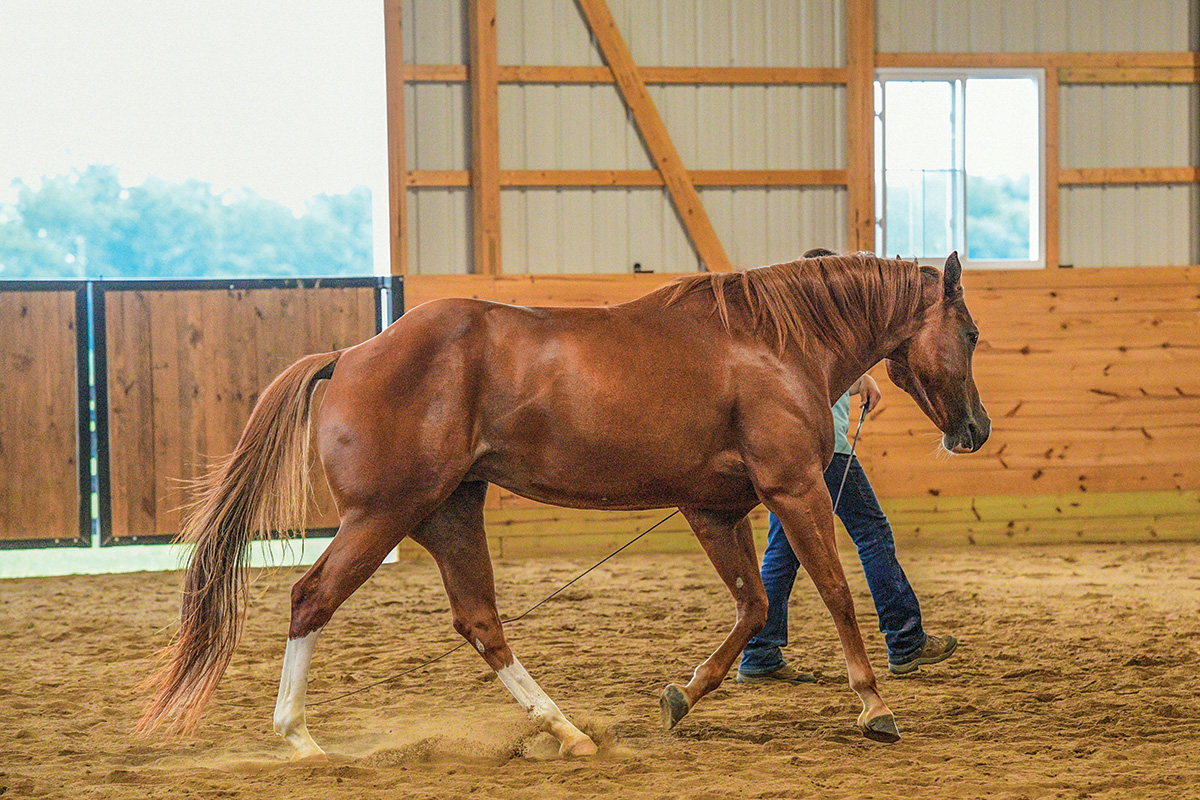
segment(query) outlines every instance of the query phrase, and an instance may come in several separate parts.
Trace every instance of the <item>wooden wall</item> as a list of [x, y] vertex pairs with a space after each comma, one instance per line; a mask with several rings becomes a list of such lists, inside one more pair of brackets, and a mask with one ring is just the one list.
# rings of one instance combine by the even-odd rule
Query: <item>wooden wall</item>
[[993, 542], [1104, 541], [1142, 539], [1200, 539], [1200, 315], [1200, 268], [1160, 268], [966, 273], [969, 306], [982, 331], [975, 362], [976, 380], [993, 422], [992, 438], [978, 454], [956, 457], [936, 454], [936, 434], [914, 405], [894, 387], [866, 425], [860, 449], [867, 469], [899, 534], [940, 542]]
[[[379, 327], [375, 290], [370, 288], [241, 289], [237, 290], [106, 291], [111, 503], [111, 539], [125, 540], [176, 535], [180, 525], [179, 509], [187, 482], [196, 479], [211, 461], [232, 451], [259, 393], [280, 371], [302, 355], [349, 347], [374, 335]], [[321, 512], [313, 527], [337, 526], [323, 478], [315, 480]]]
[[[858, 451], [901, 541], [962, 544], [1200, 539], [1200, 347], [1200, 268], [1163, 267], [974, 272], [964, 275], [968, 304], [982, 331], [974, 368], [977, 382], [993, 422], [993, 436], [979, 453], [957, 457], [938, 451], [939, 433], [907, 396], [890, 383], [881, 364], [874, 371], [885, 393], [884, 403], [866, 421]], [[487, 509], [492, 547], [510, 555], [583, 547], [597, 552], [626, 540], [664, 515], [551, 510], [494, 488]], [[594, 276], [409, 276], [405, 283], [409, 307], [430, 298], [458, 294], [532, 305], [621, 303], [671, 280], [670, 275]], [[685, 522], [676, 517], [638, 547], [669, 549], [692, 546]], [[766, 530], [761, 509], [755, 517], [757, 532]]]
[[76, 541], [80, 536], [79, 454], [76, 379], [76, 292], [68, 290], [48, 291], [0, 291], [0, 360], [5, 376], [0, 382], [0, 541], [27, 541], [53, 539]]

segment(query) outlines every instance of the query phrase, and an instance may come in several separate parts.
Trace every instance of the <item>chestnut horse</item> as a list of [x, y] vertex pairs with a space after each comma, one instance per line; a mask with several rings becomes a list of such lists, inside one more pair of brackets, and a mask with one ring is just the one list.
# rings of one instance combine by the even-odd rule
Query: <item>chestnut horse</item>
[[483, 505], [488, 482], [541, 502], [576, 508], [631, 509], [680, 508], [736, 602], [736, 623], [725, 640], [684, 685], [668, 684], [659, 702], [665, 728], [671, 728], [725, 678], [738, 654], [764, 623], [768, 609], [747, 514], [762, 502], [782, 520], [787, 537], [832, 616], [846, 659], [850, 685], [864, 703], [857, 725], [868, 738], [894, 742], [900, 735], [868, 661], [834, 540], [831, 501], [822, 474], [834, 451], [830, 404], [877, 361], [888, 358], [888, 372], [943, 433], [943, 447], [954, 452], [975, 452], [989, 435], [990, 424], [972, 378], [971, 359], [978, 333], [964, 303], [957, 254], [950, 255], [944, 271], [862, 253], [809, 258], [732, 274], [696, 274], [621, 306], [584, 308], [527, 308], [467, 299], [436, 300], [419, 306], [370, 341], [343, 351], [304, 357], [278, 376], [259, 399], [234, 453], [206, 479], [182, 535], [196, 544], [185, 576], [180, 629], [150, 683], [156, 690], [139, 727], [193, 728], [237, 645], [246, 604], [245, 547], [261, 531], [285, 535], [305, 529], [311, 389], [321, 378], [329, 381], [313, 427], [317, 449], [340, 516], [340, 528], [326, 551], [295, 585], [274, 724], [302, 759], [324, 754], [307, 731], [304, 708], [309, 667], [319, 634], [336, 610], [406, 536], [428, 549], [438, 565], [450, 601], [454, 627], [479, 653], [530, 716], [559, 740], [563, 755], [594, 754], [596, 745], [563, 715], [516, 658], [502, 633], [484, 527]]

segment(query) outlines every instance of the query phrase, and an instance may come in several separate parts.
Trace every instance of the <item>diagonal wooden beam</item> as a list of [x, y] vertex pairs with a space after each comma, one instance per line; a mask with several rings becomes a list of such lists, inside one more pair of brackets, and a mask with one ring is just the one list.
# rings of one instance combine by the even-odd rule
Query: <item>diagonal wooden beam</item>
[[710, 271], [730, 271], [732, 267], [691, 180], [636, 66], [605, 0], [577, 0], [577, 4], [593, 33], [622, 96], [632, 115], [643, 140], [665, 184], [683, 225], [702, 264]]
[[472, 192], [474, 273], [498, 275], [501, 270], [498, 102], [498, 55], [496, 33], [496, 0], [470, 0], [469, 16], [471, 129], [472, 154], [471, 183]]
[[385, 37], [386, 109], [389, 174], [390, 248], [390, 274], [395, 275], [407, 274], [407, 182], [404, 98], [404, 68], [402, 52], [402, 0], [385, 0], [384, 7]]

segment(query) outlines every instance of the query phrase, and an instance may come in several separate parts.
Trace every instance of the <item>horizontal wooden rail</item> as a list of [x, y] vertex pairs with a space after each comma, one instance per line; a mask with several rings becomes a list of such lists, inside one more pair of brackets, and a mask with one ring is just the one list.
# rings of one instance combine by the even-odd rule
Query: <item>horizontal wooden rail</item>
[[1192, 66], [1182, 66], [1170, 67], [1150, 66], [1148, 67], [1065, 67], [1058, 70], [1059, 83], [1064, 84], [1187, 84], [1200, 82], [1200, 67]]
[[[664, 183], [661, 174], [653, 170], [500, 170], [500, 186], [507, 188], [536, 187], [614, 188], [625, 187], [662, 187]], [[693, 185], [705, 187], [729, 187], [750, 186], [769, 187], [846, 186], [846, 170], [689, 170]], [[406, 173], [406, 185], [411, 188], [466, 187], [470, 185], [469, 172], [465, 170], [419, 170]]]
[[[1162, 83], [1183, 84], [1200, 82], [1200, 57], [1193, 52], [1163, 53], [877, 53], [877, 67], [892, 68], [1038, 68], [1057, 71], [1060, 84], [1155, 84]], [[846, 69], [838, 67], [639, 67], [646, 84], [721, 85], [841, 85], [846, 83]], [[498, 67], [499, 83], [610, 84], [614, 81], [607, 66], [508, 65]], [[468, 65], [442, 64], [408, 64], [402, 70], [404, 81], [419, 83], [453, 83], [468, 81]]]
[[[765, 67], [641, 67], [638, 71], [647, 84], [720, 85], [836, 85], [846, 83], [845, 68]], [[615, 82], [608, 66], [507, 65], [498, 67], [499, 83], [608, 84]], [[444, 65], [406, 65], [402, 71], [405, 82], [426, 83], [467, 82], [469, 68], [465, 65]]]
[[1150, 68], [1195, 68], [1200, 66], [1200, 54], [1183, 51], [1175, 52], [1071, 53], [1067, 52], [1047, 53], [877, 53], [876, 66], [882, 68], [1004, 68], [1082, 69], [1127, 70]]
[[1200, 167], [1128, 167], [1124, 168], [1083, 168], [1059, 170], [1059, 185], [1158, 184], [1182, 184], [1200, 182]]

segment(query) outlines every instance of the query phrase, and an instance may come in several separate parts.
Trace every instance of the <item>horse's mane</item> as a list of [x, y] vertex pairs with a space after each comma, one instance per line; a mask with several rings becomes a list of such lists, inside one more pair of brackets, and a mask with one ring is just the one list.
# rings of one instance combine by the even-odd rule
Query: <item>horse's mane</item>
[[809, 333], [840, 358], [854, 358], [870, 332], [886, 329], [917, 314], [922, 300], [922, 269], [915, 262], [881, 259], [872, 254], [862, 252], [843, 255], [825, 255], [731, 273], [702, 273], [680, 279], [660, 290], [666, 307], [692, 295], [709, 295], [725, 329], [747, 322], [756, 333], [774, 339], [779, 353], [791, 342], [805, 351], [809, 346]]

